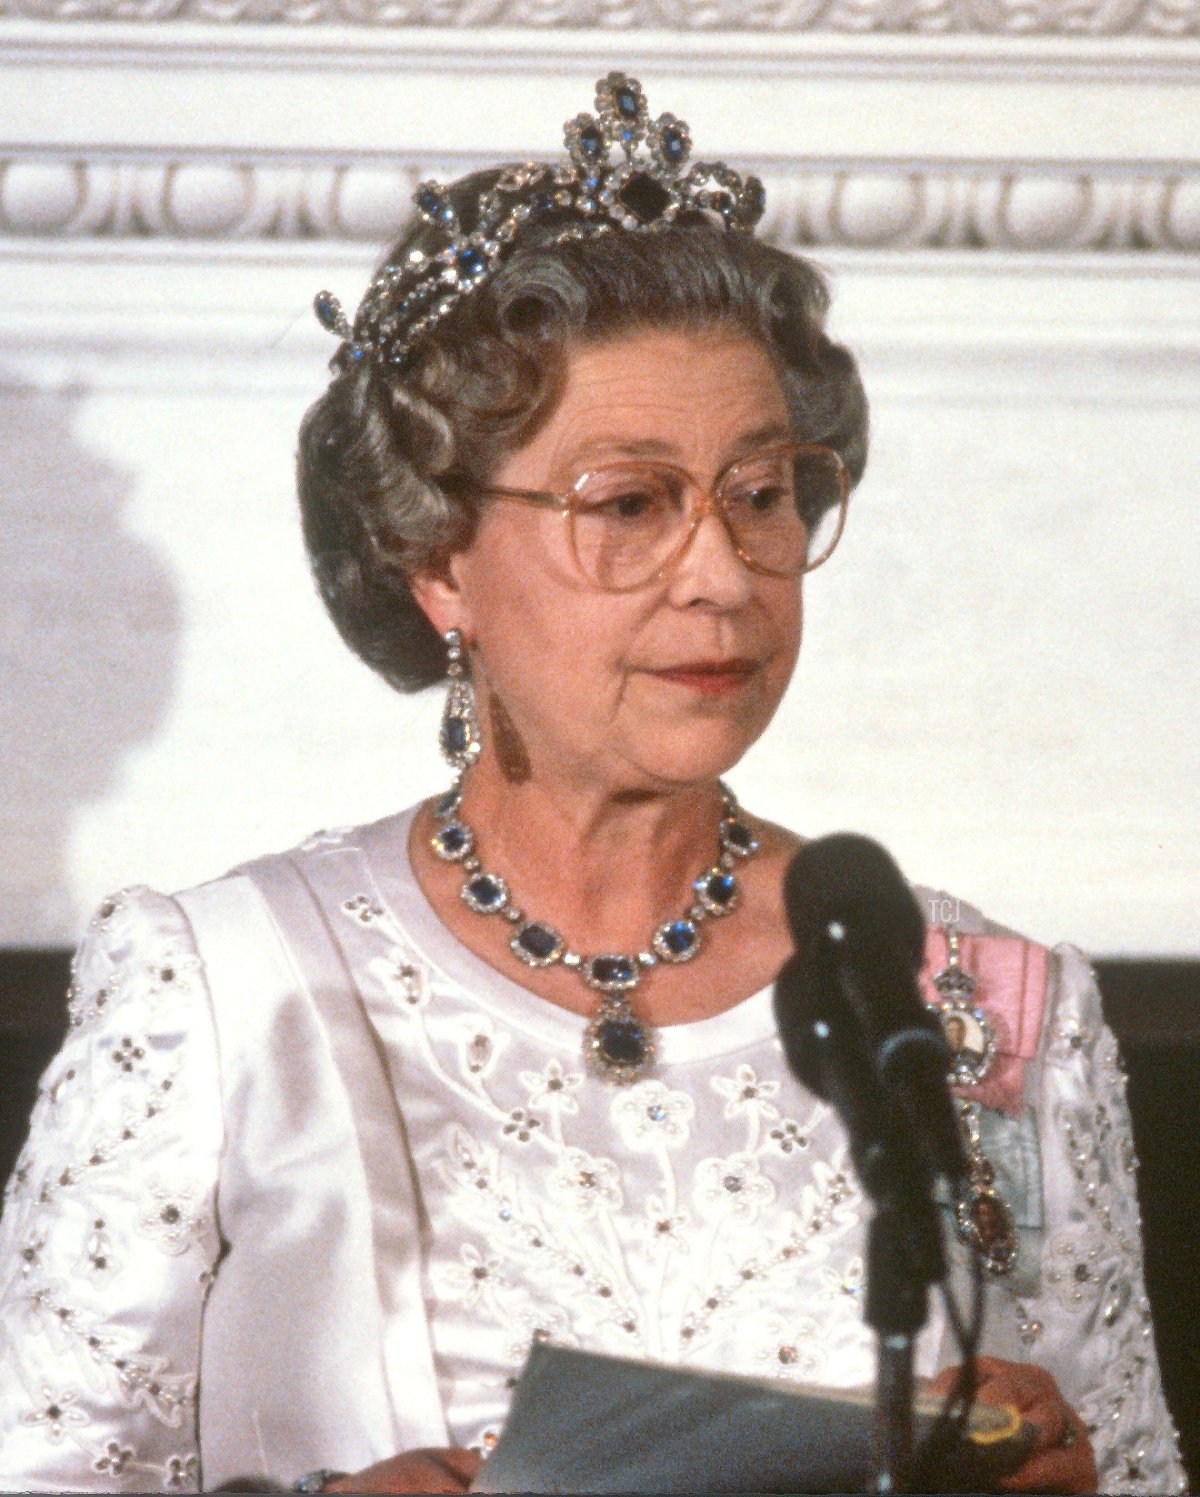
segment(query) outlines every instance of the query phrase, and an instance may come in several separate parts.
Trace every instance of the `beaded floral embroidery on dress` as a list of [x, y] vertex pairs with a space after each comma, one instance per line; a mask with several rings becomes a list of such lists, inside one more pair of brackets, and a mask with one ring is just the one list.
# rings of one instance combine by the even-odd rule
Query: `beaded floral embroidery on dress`
[[1044, 1085], [1060, 1073], [1043, 1138], [1047, 1172], [1058, 1170], [1060, 1184], [1069, 1181], [1069, 1207], [1042, 1239], [1041, 1292], [1036, 1301], [1020, 1300], [1014, 1304], [1020, 1338], [1034, 1360], [1054, 1360], [1057, 1348], [1077, 1344], [1088, 1349], [1078, 1389], [1070, 1393], [1093, 1441], [1102, 1491], [1185, 1491], [1175, 1435], [1168, 1418], [1155, 1418], [1151, 1412], [1162, 1407], [1149, 1306], [1142, 1277], [1134, 1155], [1123, 1071], [1115, 1038], [1103, 1025], [1098, 990], [1084, 957], [1068, 948], [1062, 956], [1064, 989], [1050, 1023], [1046, 1046]]
[[[785, 1069], [777, 1046], [772, 1046], [773, 1075], [737, 1061], [696, 1069], [706, 1099], [652, 1078], [610, 1095], [567, 1056], [547, 1054], [536, 1067], [512, 1062], [513, 1053], [527, 1054], [527, 1037], [516, 1034], [485, 1009], [449, 1000], [374, 893], [354, 895], [340, 905], [346, 921], [372, 931], [381, 944], [364, 967], [406, 1014], [406, 1075], [434, 1111], [459, 1119], [416, 1149], [427, 1211], [458, 1247], [432, 1256], [431, 1286], [437, 1305], [465, 1309], [496, 1332], [497, 1384], [512, 1380], [535, 1335], [616, 1352], [782, 1376], [828, 1376], [830, 1353], [870, 1346], [860, 1313], [862, 1199], [850, 1173], [840, 1130], [826, 1105], [807, 1097], [801, 1115], [786, 1115], [778, 1106]], [[799, 1293], [815, 1276], [820, 1293]]]
[[[190, 1006], [202, 998], [201, 970], [182, 917], [174, 903], [144, 890], [130, 890], [103, 903], [76, 961], [70, 999], [68, 1041], [42, 1080], [28, 1143], [12, 1177], [0, 1233], [0, 1363], [9, 1406], [8, 1459], [20, 1450], [29, 1479], [36, 1479], [40, 1458], [32, 1439], [53, 1448], [74, 1447], [106, 1490], [195, 1489], [199, 1472], [195, 1442], [196, 1355], [202, 1287], [217, 1255], [211, 1184], [176, 1168], [189, 1151], [180, 1137], [179, 1115], [187, 1109], [179, 1052]], [[148, 1297], [178, 1295], [195, 1308], [179, 1349], [161, 1347], [144, 1316]]]
[[[690, 1067], [676, 1066], [599, 1103], [580, 1067], [484, 1010], [428, 963], [375, 892], [348, 899], [344, 911], [367, 941], [352, 965], [369, 970], [405, 1015], [406, 1087], [421, 1093], [417, 1107], [457, 1121], [414, 1146], [425, 1204], [440, 1230], [431, 1245], [430, 1322], [441, 1367], [451, 1368], [443, 1394], [456, 1436], [487, 1450], [500, 1422], [472, 1423], [468, 1411], [513, 1382], [532, 1337], [737, 1371], [843, 1383], [869, 1381], [874, 1349], [861, 1318], [863, 1201], [847, 1164], [842, 1131], [830, 1112], [792, 1082], [773, 1039]], [[1092, 1429], [1101, 1472], [1119, 1473], [1123, 1491], [1177, 1490], [1182, 1478], [1163, 1409], [1155, 1366], [1137, 1348], [1147, 1334], [1135, 1219], [1117, 1222], [1128, 1210], [1128, 1124], [1119, 1096], [1108, 1097], [1118, 1078], [1085, 973], [1071, 972], [1058, 1022], [1090, 1043], [1098, 1032], [1096, 1108], [1057, 1107], [1042, 1129], [1052, 1145], [1085, 1135], [1111, 1159], [1046, 1183], [1066, 1203], [1049, 1207], [1037, 1293], [1019, 1298], [1012, 1284], [994, 1284], [989, 1317], [998, 1334], [1011, 1326], [1011, 1355], [1051, 1360]], [[1137, 1291], [1098, 1298], [1111, 1276], [1093, 1256], [1096, 1285], [1080, 1285], [1079, 1260], [1054, 1245], [1066, 1226], [1073, 1248], [1080, 1230], [1111, 1242], [1111, 1263]], [[1054, 1353], [1063, 1298], [1091, 1293], [1097, 1324]], [[1059, 1099], [1090, 1093], [1084, 1042], [1067, 1039], [1063, 1059], [1071, 1079], [1055, 1084]]]

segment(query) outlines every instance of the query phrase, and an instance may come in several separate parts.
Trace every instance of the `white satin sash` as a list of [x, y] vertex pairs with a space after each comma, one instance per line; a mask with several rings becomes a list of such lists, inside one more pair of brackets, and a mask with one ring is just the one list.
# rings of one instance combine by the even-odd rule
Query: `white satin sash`
[[[204, 1315], [199, 1409], [200, 1445], [206, 1487], [252, 1473], [288, 1481], [320, 1465], [354, 1471], [406, 1448], [447, 1443], [421, 1291], [420, 1213], [400, 1111], [371, 1025], [313, 892], [290, 860], [276, 856], [183, 897], [206, 961], [221, 1055], [223, 1101], [231, 1144], [221, 1165], [217, 1215], [226, 1246]], [[321, 879], [323, 861], [347, 856], [339, 851], [305, 859], [307, 873]]]

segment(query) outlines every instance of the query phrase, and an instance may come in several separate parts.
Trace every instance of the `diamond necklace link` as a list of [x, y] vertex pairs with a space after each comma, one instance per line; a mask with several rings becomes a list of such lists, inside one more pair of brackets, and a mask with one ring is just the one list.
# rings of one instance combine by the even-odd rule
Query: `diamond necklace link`
[[653, 1036], [633, 1013], [630, 998], [644, 972], [662, 963], [679, 964], [693, 959], [701, 948], [701, 926], [707, 918], [728, 915], [740, 905], [741, 890], [733, 871], [738, 861], [756, 853], [759, 844], [742, 818], [735, 796], [727, 786], [720, 784], [723, 806], [718, 832], [718, 859], [692, 882], [693, 902], [681, 917], [663, 922], [654, 930], [647, 948], [635, 953], [605, 953], [587, 956], [569, 946], [556, 929], [545, 921], [528, 917], [512, 899], [504, 878], [484, 869], [478, 855], [476, 834], [461, 816], [463, 774], [434, 804], [433, 814], [440, 827], [430, 838], [431, 849], [442, 861], [461, 864], [466, 876], [459, 893], [468, 908], [482, 916], [498, 915], [515, 928], [508, 947], [523, 964], [540, 969], [557, 964], [578, 973], [587, 986], [601, 995], [600, 1005], [585, 1034], [585, 1057], [593, 1071], [607, 1080], [627, 1084], [650, 1068], [654, 1052]]

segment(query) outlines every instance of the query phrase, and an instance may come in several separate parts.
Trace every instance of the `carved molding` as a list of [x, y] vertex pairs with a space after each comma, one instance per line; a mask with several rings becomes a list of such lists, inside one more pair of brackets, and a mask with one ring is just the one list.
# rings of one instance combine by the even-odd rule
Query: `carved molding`
[[[863, 166], [764, 174], [769, 196], [764, 233], [786, 246], [1025, 252], [1098, 252], [1163, 251], [1200, 256], [1200, 172], [1125, 173], [988, 167], [914, 170], [872, 163]], [[408, 214], [413, 188], [422, 177], [457, 173], [473, 163], [289, 164], [248, 160], [85, 158], [16, 156], [0, 161], [0, 235], [17, 238], [292, 242], [319, 239], [383, 245]]]
[[778, 32], [830, 31], [851, 34], [886, 33], [1109, 37], [1134, 34], [1167, 38], [1200, 35], [1200, 0], [0, 0], [0, 16], [61, 20], [197, 21], [223, 23], [348, 24], [381, 27], [565, 29]]
[[541, 156], [562, 149], [561, 124], [588, 99], [597, 75], [618, 64], [654, 82], [654, 95], [688, 120], [707, 153], [779, 170], [787, 163], [913, 160], [924, 163], [1060, 164], [1065, 171], [1194, 171], [1200, 86], [1200, 38], [956, 36], [581, 29], [224, 25], [182, 20], [166, 27], [110, 20], [69, 27], [44, 20], [0, 21], [0, 58], [7, 153], [140, 156], [144, 159], [385, 161]]

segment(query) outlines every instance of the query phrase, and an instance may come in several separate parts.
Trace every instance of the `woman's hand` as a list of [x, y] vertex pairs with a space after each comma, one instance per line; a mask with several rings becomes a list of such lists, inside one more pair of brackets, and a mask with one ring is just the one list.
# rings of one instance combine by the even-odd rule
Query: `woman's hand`
[[[975, 1399], [982, 1403], [1015, 1405], [1025, 1421], [1038, 1430], [1038, 1441], [1029, 1457], [1016, 1472], [997, 1481], [1000, 1491], [1027, 1493], [1090, 1494], [1097, 1492], [1098, 1477], [1088, 1434], [1083, 1422], [1065, 1400], [1050, 1373], [1035, 1365], [1013, 1363], [989, 1357], [978, 1357], [976, 1363], [980, 1380]], [[937, 1375], [929, 1390], [938, 1395], [949, 1391], [958, 1375], [958, 1368], [947, 1368]]]
[[459, 1494], [467, 1492], [481, 1462], [481, 1458], [476, 1452], [461, 1448], [425, 1448], [397, 1455], [355, 1474], [348, 1475], [329, 1484], [324, 1490], [337, 1493], [406, 1494]]

